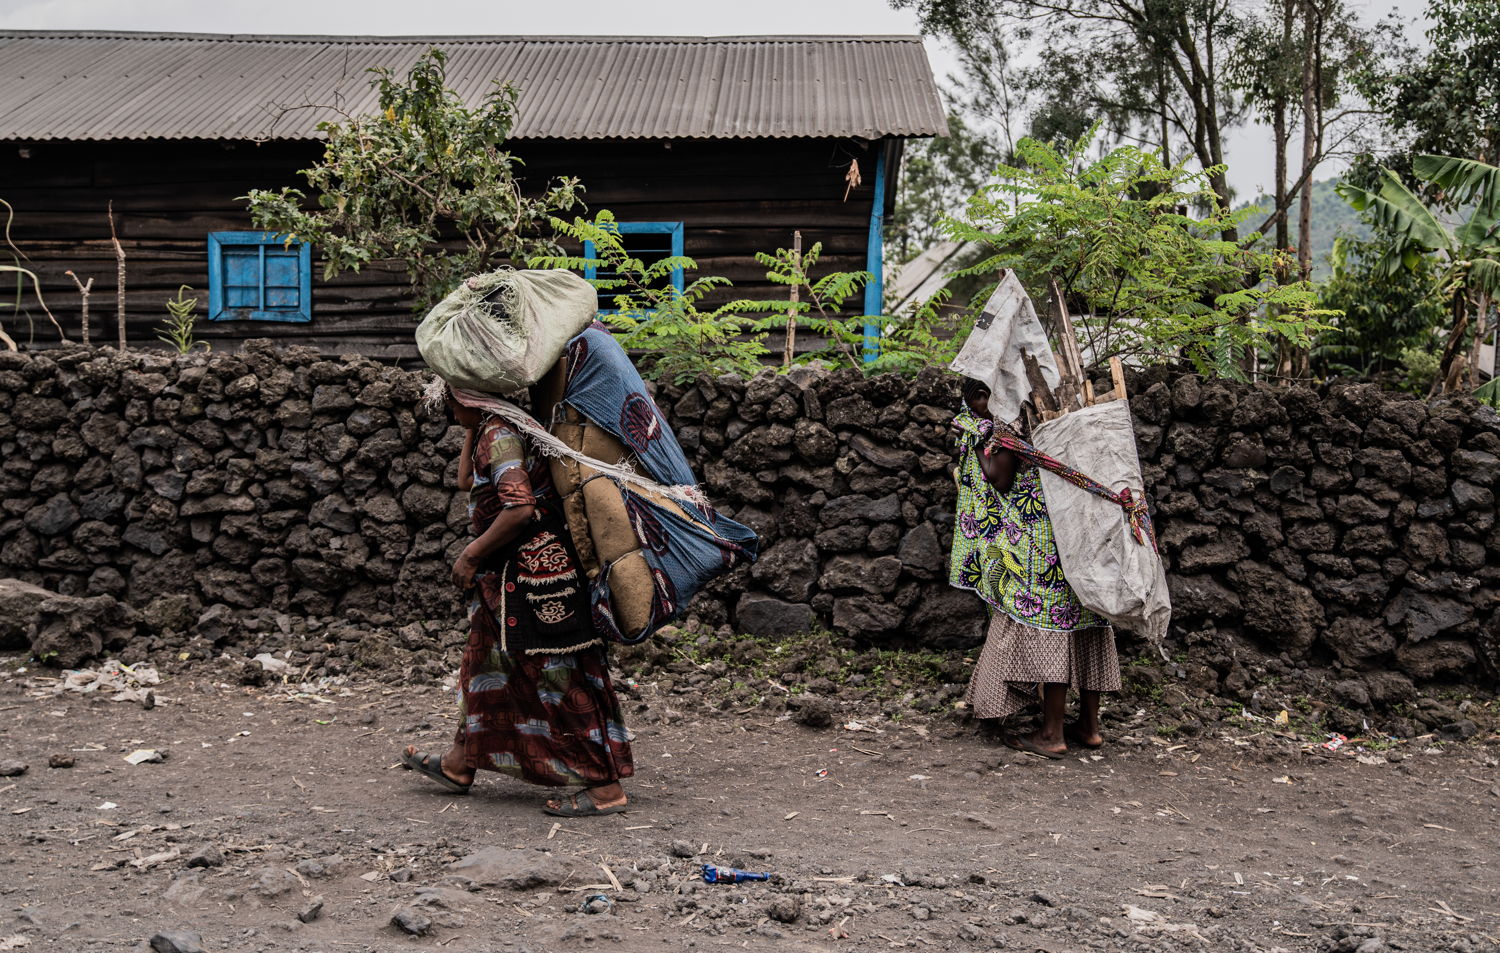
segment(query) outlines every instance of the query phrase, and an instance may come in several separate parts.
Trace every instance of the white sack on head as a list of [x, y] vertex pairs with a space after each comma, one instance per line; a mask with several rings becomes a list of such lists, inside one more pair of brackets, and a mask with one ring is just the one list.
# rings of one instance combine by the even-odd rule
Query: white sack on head
[[1049, 389], [1054, 390], [1060, 384], [1060, 377], [1046, 333], [1023, 286], [1012, 270], [1007, 270], [950, 367], [955, 373], [984, 382], [991, 391], [989, 409], [994, 419], [1008, 423], [1020, 417], [1022, 403], [1030, 398], [1032, 391], [1022, 358], [1023, 351], [1035, 358]]
[[[1160, 646], [1170, 624], [1171, 608], [1166, 578], [1159, 553], [1148, 543], [1136, 542], [1125, 510], [1119, 504], [1089, 492], [1044, 469], [1040, 476], [1063, 572], [1082, 604], [1115, 624], [1139, 633]], [[1033, 446], [1117, 492], [1129, 488], [1134, 495], [1145, 493], [1128, 401], [1117, 400], [1078, 409], [1036, 426], [1032, 436]]]
[[488, 393], [510, 393], [535, 384], [559, 359], [570, 340], [595, 320], [598, 293], [586, 280], [567, 270], [516, 270], [507, 268], [469, 278], [431, 310], [416, 329], [416, 344], [427, 365], [452, 386]]

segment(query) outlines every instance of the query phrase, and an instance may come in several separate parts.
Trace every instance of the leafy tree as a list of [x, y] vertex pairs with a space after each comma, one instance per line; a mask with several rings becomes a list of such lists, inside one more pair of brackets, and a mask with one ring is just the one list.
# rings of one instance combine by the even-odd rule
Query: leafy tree
[[[1387, 141], [1393, 133], [1400, 145], [1395, 151], [1378, 144], [1372, 151], [1387, 154], [1385, 166], [1398, 167], [1390, 153], [1449, 155], [1467, 157], [1490, 163], [1500, 162], [1500, 47], [1500, 23], [1493, 0], [1428, 0], [1424, 14], [1431, 24], [1426, 33], [1427, 48], [1398, 41], [1383, 68], [1372, 67], [1363, 77], [1363, 90], [1385, 118], [1381, 138]], [[1402, 37], [1401, 30], [1388, 30], [1388, 36]]]
[[920, 141], [910, 147], [902, 166], [895, 211], [889, 221], [885, 239], [893, 261], [907, 261], [943, 238], [942, 220], [982, 186], [1003, 156], [988, 139], [971, 128], [960, 114], [949, 113], [947, 136]]
[[[1039, 102], [1032, 128], [1033, 138], [1075, 140], [1085, 125], [1102, 119], [1115, 137], [1155, 143], [1168, 163], [1182, 143], [1206, 172], [1210, 189], [1205, 196], [1228, 208], [1231, 196], [1224, 168], [1224, 133], [1242, 120], [1245, 110], [1236, 89], [1225, 78], [1236, 51], [1232, 38], [1241, 20], [1230, 0], [891, 0], [893, 7], [915, 9], [925, 30], [952, 40], [963, 56], [974, 88], [991, 96], [970, 98], [970, 107], [994, 115], [1009, 106], [992, 93], [1017, 90]], [[1038, 65], [1018, 69], [992, 51], [1005, 49], [1006, 40], [1023, 43], [1034, 40], [1045, 49]], [[1236, 237], [1232, 224], [1225, 237]]]
[[696, 263], [687, 256], [668, 256], [649, 263], [635, 256], [624, 246], [612, 212], [600, 209], [592, 221], [578, 216], [571, 222], [553, 218], [550, 225], [558, 233], [580, 243], [592, 243], [594, 256], [544, 255], [529, 259], [530, 268], [564, 268], [582, 272], [595, 270], [594, 286], [611, 297], [615, 310], [601, 315], [608, 324], [622, 332], [619, 339], [623, 347], [644, 352], [649, 362], [645, 375], [653, 379], [670, 379], [680, 383], [705, 372], [713, 374], [734, 373], [750, 376], [757, 372], [768, 352], [763, 343], [765, 333], [748, 313], [766, 309], [765, 304], [742, 300], [729, 301], [710, 311], [699, 310], [700, 302], [716, 289], [730, 286], [730, 280], [715, 275], [693, 278], [680, 292], [670, 281], [673, 272], [696, 270]]
[[1390, 241], [1389, 236], [1359, 237], [1346, 235], [1334, 240], [1331, 277], [1317, 288], [1320, 307], [1342, 313], [1332, 321], [1336, 328], [1319, 335], [1311, 356], [1315, 364], [1326, 372], [1363, 376], [1408, 366], [1416, 353], [1434, 354], [1429, 382], [1436, 374], [1441, 341], [1438, 331], [1447, 318], [1442, 304], [1432, 293], [1438, 282], [1436, 262], [1431, 256], [1421, 256], [1411, 269], [1402, 268], [1393, 274], [1387, 273], [1382, 262]]
[[1380, 272], [1388, 276], [1421, 270], [1425, 256], [1436, 255], [1439, 263], [1433, 292], [1452, 316], [1434, 389], [1456, 390], [1467, 366], [1468, 387], [1474, 386], [1474, 360], [1463, 360], [1471, 322], [1477, 320], [1474, 339], [1476, 345], [1485, 333], [1484, 320], [1500, 292], [1500, 167], [1467, 159], [1421, 154], [1413, 160], [1413, 175], [1438, 191], [1441, 200], [1470, 209], [1466, 218], [1454, 227], [1447, 224], [1391, 170], [1384, 170], [1378, 191], [1347, 182], [1338, 189], [1354, 208], [1364, 212], [1390, 238], [1380, 261]]
[[[767, 268], [767, 279], [774, 283], [798, 290], [798, 301], [742, 302], [746, 310], [794, 315], [798, 327], [808, 329], [824, 337], [828, 344], [822, 352], [811, 355], [809, 359], [824, 359], [858, 368], [863, 365], [862, 353], [866, 316], [851, 316], [845, 313], [848, 301], [861, 292], [872, 276], [867, 272], [832, 272], [818, 278], [811, 277], [821, 255], [822, 243], [815, 244], [801, 255], [790, 249], [778, 249], [773, 253], [755, 253], [756, 260]], [[768, 317], [757, 324], [762, 331], [782, 325], [786, 317]]]
[[326, 279], [376, 260], [400, 260], [422, 305], [438, 300], [467, 275], [490, 269], [502, 263], [558, 251], [547, 229], [550, 216], [578, 205], [580, 186], [575, 178], [554, 179], [535, 198], [524, 194], [516, 174], [523, 163], [502, 148], [514, 122], [517, 89], [497, 82], [477, 108], [469, 108], [446, 84], [446, 54], [434, 48], [416, 62], [403, 80], [384, 68], [371, 70], [379, 99], [378, 113], [318, 124], [328, 140], [321, 160], [301, 173], [316, 196], [316, 208], [309, 208], [307, 194], [298, 189], [252, 190], [246, 197], [254, 224], [294, 241], [310, 241], [324, 255]]
[[[801, 359], [848, 366], [870, 373], [896, 372], [912, 374], [926, 367], [947, 365], [956, 354], [974, 317], [966, 311], [947, 307], [953, 291], [945, 289], [898, 315], [848, 315], [848, 303], [863, 291], [871, 276], [868, 272], [832, 272], [813, 278], [821, 251], [821, 242], [801, 255], [786, 249], [756, 255], [757, 260], [767, 267], [767, 280], [798, 290], [798, 303], [778, 301], [744, 303], [748, 310], [772, 313], [758, 324], [762, 330], [783, 326], [788, 310], [796, 312], [798, 325], [824, 337], [826, 347]], [[867, 323], [879, 328], [877, 341], [866, 339]], [[866, 346], [875, 345], [874, 359], [867, 359]]]
[[[1310, 278], [1314, 263], [1312, 232], [1316, 222], [1312, 176], [1327, 157], [1339, 149], [1359, 127], [1349, 120], [1366, 112], [1357, 98], [1351, 98], [1353, 75], [1368, 65], [1371, 54], [1365, 34], [1343, 0], [1265, 0], [1263, 7], [1242, 19], [1235, 41], [1239, 54], [1231, 64], [1231, 80], [1244, 96], [1247, 104], [1271, 126], [1274, 151], [1273, 195], [1269, 215], [1256, 231], [1274, 230], [1274, 248], [1296, 248], [1300, 277]], [[1301, 126], [1300, 164], [1294, 181], [1289, 175], [1292, 129]], [[1290, 238], [1290, 224], [1299, 224], [1295, 247]]]
[[[1308, 282], [1280, 282], [1277, 256], [1219, 236], [1233, 230], [1246, 213], [1226, 211], [1215, 202], [1211, 181], [1220, 168], [1195, 173], [1182, 162], [1169, 167], [1154, 153], [1126, 146], [1090, 162], [1083, 159], [1092, 139], [1087, 137], [1062, 149], [1027, 138], [1017, 146], [1018, 164], [999, 168], [1000, 183], [982, 188], [970, 201], [966, 217], [949, 221], [953, 238], [984, 242], [994, 253], [966, 272], [993, 275], [1000, 268], [1014, 268], [1036, 298], [1044, 295], [1049, 281], [1057, 280], [1071, 309], [1083, 315], [1077, 323], [1095, 363], [1118, 354], [1155, 362], [1187, 357], [1201, 372], [1240, 377], [1239, 355], [1286, 339], [1303, 348], [1323, 326]], [[1211, 210], [1200, 219], [1186, 213], [1196, 206]]]
[[971, 329], [976, 315], [973, 309], [957, 309], [949, 306], [953, 293], [951, 288], [946, 288], [904, 313], [882, 318], [882, 332], [878, 355], [864, 367], [869, 373], [894, 372], [913, 375], [924, 368], [947, 366], [956, 357]]

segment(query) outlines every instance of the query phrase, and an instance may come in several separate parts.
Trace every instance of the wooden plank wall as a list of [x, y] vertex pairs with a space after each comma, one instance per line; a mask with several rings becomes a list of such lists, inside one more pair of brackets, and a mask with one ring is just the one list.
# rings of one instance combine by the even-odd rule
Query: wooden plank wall
[[[127, 263], [127, 334], [132, 345], [153, 345], [165, 302], [183, 283], [195, 288], [207, 308], [206, 236], [210, 231], [251, 229], [241, 196], [251, 189], [302, 184], [297, 172], [318, 154], [316, 142], [114, 142], [0, 143], [0, 195], [15, 208], [11, 237], [41, 275], [47, 303], [72, 338], [78, 339], [79, 297], [67, 271], [94, 278], [90, 330], [97, 344], [115, 341], [115, 267], [105, 209], [111, 200]], [[514, 151], [526, 161], [527, 189], [538, 190], [553, 175], [577, 175], [584, 181], [589, 208], [610, 208], [621, 221], [683, 221], [686, 254], [698, 260], [700, 274], [722, 274], [736, 284], [724, 297], [783, 298], [786, 290], [767, 282], [752, 253], [790, 246], [793, 230], [802, 229], [804, 247], [821, 240], [828, 270], [863, 269], [874, 171], [874, 151], [857, 142], [826, 140], [532, 142], [513, 142]], [[312, 323], [199, 321], [197, 336], [222, 349], [247, 338], [271, 337], [317, 347], [327, 353], [362, 353], [401, 358], [414, 357], [411, 335], [417, 318], [400, 266], [383, 262], [324, 282], [315, 262]], [[19, 342], [56, 340], [43, 315], [31, 307], [31, 322], [0, 312], [2, 324]], [[851, 159], [859, 160], [865, 183], [845, 196], [844, 177]]]

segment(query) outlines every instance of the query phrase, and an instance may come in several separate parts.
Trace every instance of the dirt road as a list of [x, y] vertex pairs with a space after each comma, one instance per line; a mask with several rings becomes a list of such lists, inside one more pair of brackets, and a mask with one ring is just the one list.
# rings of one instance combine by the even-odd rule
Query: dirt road
[[[558, 826], [538, 810], [541, 791], [490, 774], [469, 798], [453, 797], [394, 765], [403, 743], [443, 744], [452, 712], [442, 688], [374, 684], [244, 687], [185, 677], [160, 685], [157, 708], [68, 694], [51, 695], [11, 658], [0, 667], [0, 759], [27, 763], [25, 774], [0, 778], [0, 950], [131, 950], [160, 932], [192, 931], [207, 951], [333, 951], [787, 950], [1199, 950], [1500, 951], [1500, 779], [1494, 747], [1409, 745], [1380, 755], [1317, 751], [1243, 727], [1221, 726], [1189, 744], [1152, 737], [1144, 721], [1102, 752], [1053, 763], [1007, 751], [944, 716], [914, 724], [861, 715], [865, 730], [813, 730], [764, 712], [706, 713], [640, 689], [626, 701], [637, 731], [631, 813]], [[705, 861], [775, 872], [775, 882], [708, 886], [699, 876]], [[140, 749], [160, 749], [166, 761], [131, 765], [124, 757]]]

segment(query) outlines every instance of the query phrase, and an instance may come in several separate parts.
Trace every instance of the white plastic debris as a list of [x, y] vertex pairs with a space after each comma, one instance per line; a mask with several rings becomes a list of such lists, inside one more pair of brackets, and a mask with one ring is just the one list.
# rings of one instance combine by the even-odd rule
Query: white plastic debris
[[[65, 692], [88, 693], [112, 693], [111, 701], [123, 701], [144, 702], [151, 693], [151, 688], [161, 683], [160, 673], [152, 666], [143, 663], [131, 667], [116, 660], [107, 660], [95, 669], [70, 670], [51, 690], [54, 695]], [[163, 699], [155, 698], [158, 703]]]
[[125, 761], [134, 766], [146, 763], [161, 763], [165, 761], [165, 755], [158, 749], [138, 749], [124, 757]]
[[273, 674], [284, 674], [290, 670], [290, 664], [283, 659], [276, 658], [269, 653], [262, 652], [253, 657], [253, 661], [258, 662], [264, 670]]

